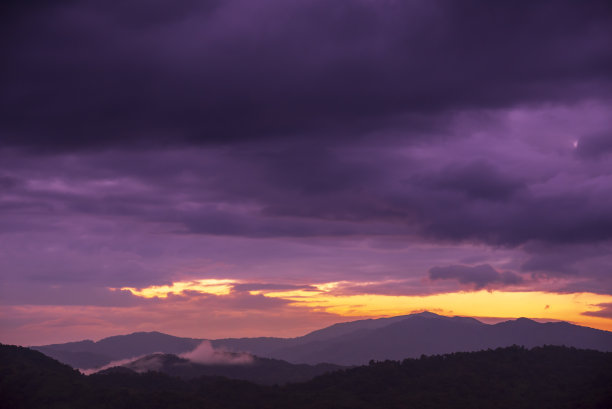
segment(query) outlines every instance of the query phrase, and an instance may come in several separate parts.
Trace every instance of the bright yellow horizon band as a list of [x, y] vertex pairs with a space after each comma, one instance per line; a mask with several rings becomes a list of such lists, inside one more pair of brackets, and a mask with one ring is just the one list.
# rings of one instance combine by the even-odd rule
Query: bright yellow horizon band
[[[339, 283], [330, 282], [313, 285], [313, 289], [307, 289], [285, 291], [271, 290], [255, 290], [249, 294], [288, 300], [291, 305], [348, 317], [384, 317], [408, 314], [414, 311], [423, 310], [438, 312], [442, 315], [451, 315], [475, 317], [514, 318], [523, 317], [548, 320], [560, 320], [603, 330], [612, 331], [612, 319], [582, 314], [586, 312], [595, 312], [600, 309], [597, 304], [612, 303], [612, 296], [585, 292], [575, 293], [560, 293], [536, 291], [464, 291], [426, 295], [343, 294], [335, 291]], [[137, 296], [147, 298], [167, 298], [169, 294], [183, 294], [190, 291], [221, 296], [230, 295], [233, 284], [238, 284], [239, 280], [223, 279], [208, 279], [179, 282], [164, 286], [155, 286], [139, 289], [127, 287], [121, 288]]]

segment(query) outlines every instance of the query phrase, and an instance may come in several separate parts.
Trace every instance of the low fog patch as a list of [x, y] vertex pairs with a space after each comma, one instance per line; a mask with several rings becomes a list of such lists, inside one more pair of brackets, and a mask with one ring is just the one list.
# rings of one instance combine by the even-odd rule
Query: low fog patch
[[230, 365], [239, 364], [249, 364], [253, 362], [253, 356], [247, 353], [241, 353], [231, 352], [220, 349], [214, 349], [209, 341], [203, 341], [192, 351], [178, 355], [195, 363], [206, 364], [226, 364]]
[[110, 368], [117, 367], [126, 367], [133, 362], [143, 358], [147, 356], [147, 355], [138, 356], [114, 361], [113, 361], [103, 366], [97, 368], [85, 369], [78, 368], [78, 370], [85, 375], [90, 375]]
[[[209, 341], [203, 341], [192, 351], [180, 354], [178, 356], [193, 363], [215, 365], [245, 365], [253, 363], [254, 359], [252, 355], [243, 352], [237, 353], [219, 349], [214, 349]], [[101, 367], [92, 369], [77, 369], [83, 374], [88, 375], [114, 367], [125, 367], [140, 373], [151, 371], [157, 371], [161, 370], [164, 364], [163, 357], [166, 354], [158, 353], [143, 355], [121, 360], [113, 361]]]

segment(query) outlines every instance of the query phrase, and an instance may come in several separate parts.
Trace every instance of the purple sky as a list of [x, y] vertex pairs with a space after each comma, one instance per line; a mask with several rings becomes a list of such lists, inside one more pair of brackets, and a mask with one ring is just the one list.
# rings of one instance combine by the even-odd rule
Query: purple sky
[[[478, 291], [536, 291], [560, 294], [585, 292], [612, 297], [612, 7], [608, 1], [488, 1], [298, 0], [122, 1], [68, 0], [56, 2], [9, 2], [1, 13], [0, 36], [5, 61], [0, 68], [0, 341], [29, 344], [104, 336], [141, 329], [196, 336], [253, 335], [294, 335], [344, 319], [330, 310], [295, 305], [283, 297], [270, 297], [256, 291], [308, 289], [311, 284], [341, 282], [344, 293], [412, 296]], [[120, 287], [140, 288], [198, 279], [230, 279], [238, 282], [227, 296], [188, 292], [164, 299], [143, 299]], [[600, 303], [583, 314], [612, 321], [612, 303]]]

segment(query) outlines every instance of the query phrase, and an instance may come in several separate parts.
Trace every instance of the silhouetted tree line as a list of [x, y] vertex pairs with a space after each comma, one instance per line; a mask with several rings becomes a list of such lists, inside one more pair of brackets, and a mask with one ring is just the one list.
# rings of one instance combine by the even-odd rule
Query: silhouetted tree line
[[371, 362], [367, 365], [325, 374], [307, 382], [280, 386], [266, 386], [218, 377], [203, 377], [188, 381], [154, 372], [139, 374], [121, 370], [87, 376], [38, 352], [22, 347], [0, 345], [0, 409], [26, 409], [47, 408], [51, 409], [98, 408], [128, 409], [255, 408], [505, 408], [555, 408], [612, 408], [612, 353], [549, 346], [527, 349], [517, 346], [477, 352], [452, 354], [394, 361]]

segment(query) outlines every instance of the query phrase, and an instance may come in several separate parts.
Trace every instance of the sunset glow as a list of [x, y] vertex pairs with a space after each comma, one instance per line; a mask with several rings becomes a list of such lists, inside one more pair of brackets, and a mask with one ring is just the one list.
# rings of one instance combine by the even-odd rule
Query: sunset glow
[[159, 297], [160, 298], [166, 298], [171, 294], [177, 295], [184, 294], [185, 291], [193, 291], [205, 294], [223, 295], [228, 294], [232, 288], [231, 284], [235, 283], [235, 280], [219, 279], [203, 279], [199, 280], [196, 280], [184, 282], [175, 282], [170, 285], [155, 286], [139, 289], [127, 287], [124, 287], [119, 290], [129, 291], [133, 294], [140, 297], [149, 298]]
[[[371, 282], [365, 283], [353, 283], [345, 281], [313, 284], [304, 289], [286, 290], [251, 290], [250, 294], [289, 301], [291, 305], [315, 311], [321, 311], [349, 319], [351, 317], [372, 317], [376, 318], [410, 314], [415, 311], [434, 311], [442, 315], [493, 318], [508, 318], [525, 317], [553, 321], [560, 320], [606, 330], [612, 330], [612, 323], [608, 319], [584, 315], [584, 313], [600, 311], [599, 304], [612, 303], [612, 296], [585, 292], [575, 293], [557, 293], [537, 291], [466, 291], [416, 296], [397, 296], [381, 294], [344, 294], [339, 290], [339, 286], [376, 284]], [[147, 298], [167, 298], [169, 294], [182, 295], [186, 290], [203, 294], [228, 295], [239, 281], [224, 279], [207, 279], [173, 283], [171, 286], [155, 286], [138, 290], [130, 288], [122, 288], [137, 296]]]

